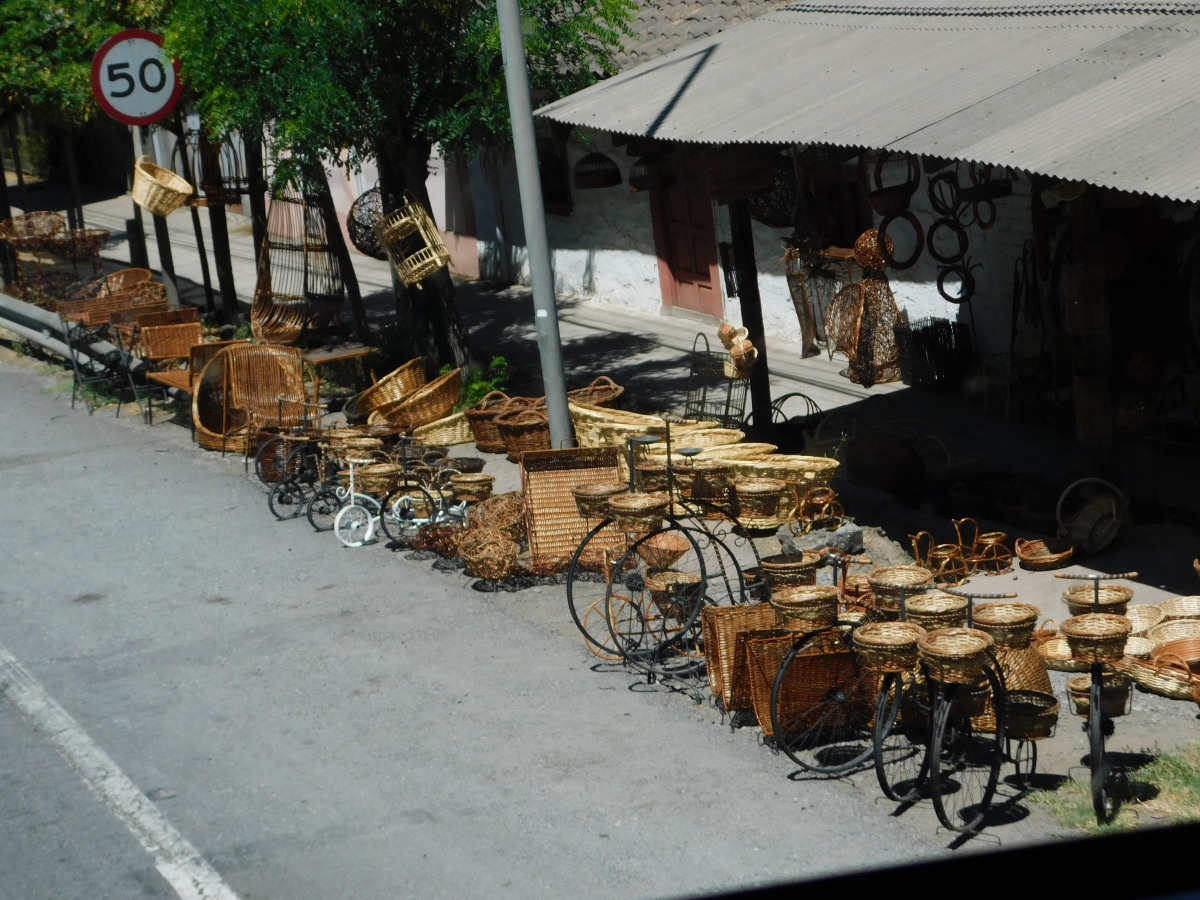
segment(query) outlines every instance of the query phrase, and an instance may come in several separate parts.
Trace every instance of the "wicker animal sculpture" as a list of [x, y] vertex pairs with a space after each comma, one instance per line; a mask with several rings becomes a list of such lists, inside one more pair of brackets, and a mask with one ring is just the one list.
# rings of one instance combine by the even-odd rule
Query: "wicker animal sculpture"
[[251, 313], [251, 327], [255, 338], [264, 342], [291, 344], [332, 329], [339, 322], [344, 295], [344, 284], [340, 268], [328, 243], [324, 220], [318, 205], [290, 189], [283, 196], [272, 199]]
[[807, 356], [818, 340], [824, 342], [831, 358], [835, 348], [828, 340], [826, 330], [830, 310], [840, 289], [853, 281], [857, 266], [852, 256], [836, 255], [830, 250], [810, 252], [792, 247], [785, 252], [786, 278], [793, 305], [801, 328], [802, 355]]
[[902, 322], [885, 270], [886, 259], [880, 247], [879, 230], [871, 229], [862, 234], [856, 242], [854, 256], [863, 269], [863, 277], [860, 282], [848, 284], [839, 291], [829, 311], [826, 330], [833, 346], [848, 355], [850, 380], [868, 386], [900, 380], [899, 354], [894, 335], [894, 326]]

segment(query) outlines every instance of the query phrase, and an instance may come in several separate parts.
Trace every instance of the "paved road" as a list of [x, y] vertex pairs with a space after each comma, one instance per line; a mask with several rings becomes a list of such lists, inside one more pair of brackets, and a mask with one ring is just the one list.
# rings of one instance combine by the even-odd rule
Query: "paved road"
[[[204, 858], [192, 861], [240, 898], [539, 896], [658, 897], [687, 895], [946, 852], [950, 836], [937, 832], [927, 807], [893, 819], [866, 777], [841, 781], [789, 781], [789, 766], [758, 744], [755, 730], [729, 731], [710, 709], [632, 682], [622, 673], [598, 673], [569, 628], [562, 597], [547, 590], [494, 597], [379, 546], [350, 551], [301, 522], [276, 523], [238, 461], [195, 450], [184, 428], [74, 409], [35, 368], [0, 350], [0, 560], [0, 683], [10, 703], [0, 709], [0, 898], [174, 897], [172, 853], [153, 855], [137, 823], [161, 819]], [[79, 732], [15, 711], [39, 684]], [[975, 846], [1035, 839], [1054, 829], [1037, 811]], [[91, 792], [83, 780], [96, 753], [121, 770]]]

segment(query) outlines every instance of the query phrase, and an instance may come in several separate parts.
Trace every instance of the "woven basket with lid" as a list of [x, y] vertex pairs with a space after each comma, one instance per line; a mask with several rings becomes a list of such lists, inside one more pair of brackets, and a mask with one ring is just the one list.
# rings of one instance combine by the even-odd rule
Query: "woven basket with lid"
[[961, 628], [947, 628], [930, 631], [919, 641], [920, 655], [928, 668], [929, 676], [939, 681], [955, 683], [975, 683], [982, 677], [988, 651], [994, 644], [992, 636], [980, 630]]

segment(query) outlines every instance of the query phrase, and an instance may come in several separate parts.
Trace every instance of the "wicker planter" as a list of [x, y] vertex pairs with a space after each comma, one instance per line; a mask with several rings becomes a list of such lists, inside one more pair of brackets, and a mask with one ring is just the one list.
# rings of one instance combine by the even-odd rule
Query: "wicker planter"
[[920, 654], [928, 669], [929, 676], [935, 680], [952, 683], [976, 683], [983, 675], [983, 670], [987, 660], [987, 652], [993, 645], [993, 638], [985, 632], [962, 628], [948, 628], [928, 632], [919, 642]]
[[671, 531], [665, 531], [638, 542], [637, 551], [649, 567], [660, 571], [669, 569], [685, 555], [692, 547], [690, 541], [682, 534]]
[[862, 625], [851, 633], [854, 647], [870, 665], [882, 671], [906, 671], [915, 668], [919, 658], [919, 642], [926, 634], [925, 628], [911, 622], [883, 622]]
[[610, 517], [608, 503], [613, 496], [628, 492], [628, 486], [623, 483], [593, 483], [578, 485], [571, 490], [573, 494], [579, 514], [586, 519], [604, 519]]
[[837, 589], [831, 586], [808, 585], [801, 587], [792, 587], [772, 591], [769, 602], [776, 611], [781, 629], [797, 632], [809, 632], [830, 626], [836, 621], [839, 596]]
[[1057, 671], [1072, 672], [1086, 671], [1088, 667], [1086, 663], [1075, 660], [1070, 647], [1065, 637], [1060, 636], [1037, 643], [1036, 650], [1048, 669]]
[[816, 570], [821, 558], [816, 551], [806, 550], [796, 554], [779, 554], [760, 559], [760, 567], [767, 583], [773, 592], [777, 590], [790, 587], [814, 585], [816, 580]]
[[493, 391], [484, 396], [478, 404], [465, 411], [468, 421], [476, 442], [476, 447], [480, 452], [493, 453], [502, 453], [507, 451], [494, 419], [511, 399], [501, 391]]
[[738, 504], [738, 518], [769, 519], [777, 516], [781, 500], [787, 488], [786, 483], [778, 479], [764, 478], [742, 478], [734, 480], [734, 491]]
[[488, 499], [491, 495], [495, 479], [492, 475], [477, 473], [461, 473], [450, 477], [450, 487], [457, 501], [480, 502]]
[[917, 566], [892, 566], [878, 569], [867, 576], [875, 601], [875, 605], [882, 609], [890, 611], [899, 611], [901, 589], [905, 592], [906, 599], [930, 588], [933, 582], [933, 574], [927, 569]]
[[1132, 627], [1128, 619], [1120, 616], [1100, 613], [1074, 617], [1066, 620], [1060, 628], [1076, 661], [1088, 664], [1099, 662], [1117, 662], [1124, 656], [1124, 645]]
[[968, 599], [934, 590], [930, 590], [905, 599], [907, 620], [927, 630], [954, 627], [966, 627]]
[[1063, 598], [1067, 603], [1072, 616], [1080, 616], [1092, 613], [1106, 613], [1114, 615], [1123, 616], [1134, 592], [1124, 585], [1104, 584], [1099, 585], [1099, 604], [1098, 608], [1095, 600], [1097, 591], [1092, 584], [1083, 584], [1069, 588], [1063, 592]]
[[1036, 740], [1052, 736], [1058, 718], [1060, 706], [1057, 699], [1053, 694], [1036, 691], [1018, 690], [1010, 690], [1007, 695], [1007, 703], [1005, 709], [1005, 733], [1010, 740]]
[[664, 463], [647, 461], [637, 463], [636, 470], [641, 489], [648, 492], [659, 492], [668, 490], [668, 469]]
[[615, 495], [609, 498], [608, 504], [609, 516], [617, 527], [628, 533], [646, 533], [659, 529], [667, 513], [669, 502], [668, 495], [635, 492]]
[[1032, 634], [1039, 614], [1038, 608], [1030, 604], [1011, 602], [984, 603], [975, 608], [973, 618], [974, 627], [990, 634], [998, 648], [1013, 649], [1023, 649], [1030, 646]]
[[[1101, 714], [1109, 719], [1128, 715], [1132, 692], [1132, 679], [1123, 673], [1108, 673], [1104, 675], [1101, 693]], [[1067, 689], [1072, 711], [1076, 716], [1087, 717], [1090, 709], [1091, 674], [1076, 676], [1068, 680]]]

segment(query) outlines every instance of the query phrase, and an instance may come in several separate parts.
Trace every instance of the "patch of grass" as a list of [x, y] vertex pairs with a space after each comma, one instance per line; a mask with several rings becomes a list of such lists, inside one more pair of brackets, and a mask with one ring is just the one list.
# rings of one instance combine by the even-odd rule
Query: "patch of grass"
[[1118, 813], [1111, 823], [1098, 826], [1093, 809], [1090, 790], [1086, 781], [1068, 780], [1054, 790], [1031, 791], [1028, 796], [1031, 801], [1042, 804], [1066, 826], [1094, 833], [1124, 830], [1151, 823], [1169, 824], [1200, 820], [1200, 742], [1181, 753], [1157, 755], [1142, 767], [1118, 769], [1110, 778], [1110, 793], [1118, 802]]

